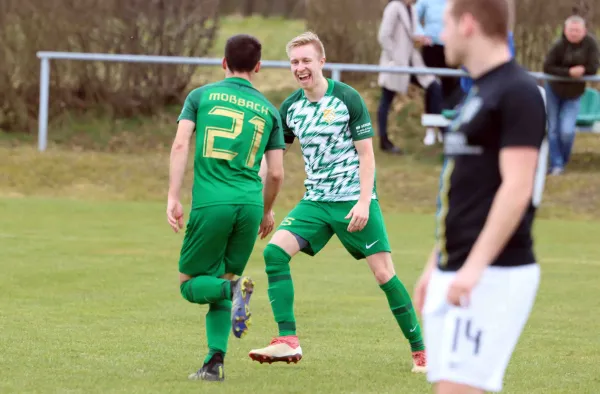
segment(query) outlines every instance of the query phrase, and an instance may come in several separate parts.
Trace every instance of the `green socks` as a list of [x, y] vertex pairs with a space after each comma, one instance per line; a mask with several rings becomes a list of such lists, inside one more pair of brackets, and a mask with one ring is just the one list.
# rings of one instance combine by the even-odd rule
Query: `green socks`
[[296, 335], [296, 324], [293, 310], [294, 296], [294, 289], [289, 264], [291, 257], [281, 248], [272, 244], [268, 244], [264, 250], [263, 254], [265, 261], [266, 271], [268, 278], [268, 295], [275, 320], [278, 324], [279, 336], [283, 336]]
[[231, 282], [228, 280], [207, 276], [197, 276], [181, 284], [180, 289], [183, 298], [190, 302], [203, 305], [209, 303], [209, 309], [206, 315], [206, 333], [209, 352], [205, 359], [205, 363], [209, 361], [215, 353], [221, 352], [225, 355], [227, 348], [228, 340], [232, 326], [231, 319], [231, 310], [232, 306], [231, 295]]
[[406, 289], [396, 275], [386, 283], [380, 286], [386, 295], [390, 308], [400, 327], [405, 337], [410, 343], [412, 352], [417, 351], [424, 350], [425, 348], [421, 332], [421, 328], [414, 310], [412, 304], [410, 296]]
[[231, 300], [231, 285], [229, 280], [208, 276], [197, 276], [181, 284], [180, 289], [183, 298], [192, 303], [200, 304], [202, 305], [216, 303], [225, 300]]
[[220, 302], [209, 304], [209, 310], [206, 315], [206, 332], [209, 351], [204, 362], [207, 363], [215, 353], [221, 352], [224, 356], [226, 354], [228, 341], [231, 329], [231, 314], [232, 302], [229, 300], [221, 300]]

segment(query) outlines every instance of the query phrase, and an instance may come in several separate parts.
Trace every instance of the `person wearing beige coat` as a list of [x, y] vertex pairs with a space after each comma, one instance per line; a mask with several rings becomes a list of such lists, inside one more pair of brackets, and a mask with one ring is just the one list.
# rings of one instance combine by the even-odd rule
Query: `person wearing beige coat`
[[[391, 0], [385, 8], [378, 34], [378, 40], [382, 49], [380, 60], [380, 66], [426, 67], [420, 53], [415, 46], [415, 42], [423, 45], [428, 43], [427, 38], [415, 36], [415, 27], [418, 23], [416, 13], [413, 9], [414, 0]], [[378, 76], [378, 84], [382, 89], [382, 95], [378, 111], [378, 117], [380, 144], [382, 150], [397, 154], [402, 153], [389, 139], [387, 133], [387, 118], [395, 93], [406, 94], [410, 83], [414, 83], [426, 90], [425, 105], [426, 113], [441, 113], [442, 99], [441, 86], [434, 75], [414, 75], [398, 73], [381, 72]]]

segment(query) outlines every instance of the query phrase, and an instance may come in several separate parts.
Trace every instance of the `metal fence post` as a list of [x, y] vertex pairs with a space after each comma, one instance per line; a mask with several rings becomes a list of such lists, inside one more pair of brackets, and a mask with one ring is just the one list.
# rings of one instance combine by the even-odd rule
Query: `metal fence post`
[[47, 146], [48, 113], [49, 103], [50, 67], [50, 63], [47, 57], [41, 57], [40, 76], [39, 110], [38, 139], [38, 151], [45, 151]]
[[340, 81], [341, 79], [341, 70], [337, 68], [333, 68], [332, 71], [332, 79], [335, 81]]

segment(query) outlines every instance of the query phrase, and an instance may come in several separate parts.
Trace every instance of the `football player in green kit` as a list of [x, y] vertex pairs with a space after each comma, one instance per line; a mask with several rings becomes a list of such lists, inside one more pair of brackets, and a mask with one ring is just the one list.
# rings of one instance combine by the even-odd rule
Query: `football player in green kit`
[[278, 329], [278, 334], [267, 347], [250, 350], [249, 357], [258, 362], [298, 362], [303, 355], [296, 329], [294, 310], [294, 289], [290, 267], [291, 258], [301, 251], [312, 256], [316, 255], [335, 234], [352, 257], [366, 260], [387, 300], [391, 311], [411, 350], [413, 373], [425, 373], [427, 368], [426, 352], [420, 326], [408, 292], [395, 273], [388, 237], [382, 213], [378, 202], [375, 184], [375, 163], [372, 144], [373, 131], [369, 114], [363, 99], [357, 91], [348, 85], [324, 77], [325, 50], [321, 41], [314, 33], [307, 32], [291, 40], [287, 47], [292, 71], [300, 87], [282, 103], [280, 110], [286, 143], [290, 144], [297, 138], [301, 148], [307, 177], [305, 182], [306, 192], [303, 198], [282, 222], [264, 251], [270, 303]]
[[[179, 259], [180, 290], [184, 299], [192, 303], [209, 306], [206, 316], [206, 329], [208, 353], [202, 367], [188, 378], [216, 381], [224, 381], [224, 363], [230, 330], [239, 339], [247, 332], [250, 321], [249, 301], [254, 287], [253, 280], [242, 275], [259, 233], [263, 239], [272, 231], [274, 224], [272, 209], [283, 180], [283, 151], [285, 147], [279, 111], [251, 84], [252, 76], [260, 70], [261, 44], [256, 38], [246, 35], [235, 35], [227, 41], [223, 63], [226, 76], [224, 80], [195, 89], [187, 97], [178, 120], [177, 133], [171, 150], [167, 218], [172, 229], [177, 232], [184, 227], [183, 209], [179, 198], [192, 137], [196, 142], [191, 210]], [[264, 155], [267, 165], [264, 187], [259, 172]]]

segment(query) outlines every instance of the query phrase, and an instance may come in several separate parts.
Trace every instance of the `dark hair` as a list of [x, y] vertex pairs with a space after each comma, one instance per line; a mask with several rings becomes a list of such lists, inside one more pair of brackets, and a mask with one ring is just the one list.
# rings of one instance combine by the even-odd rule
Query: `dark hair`
[[225, 46], [225, 57], [229, 70], [233, 72], [250, 72], [254, 69], [261, 58], [262, 46], [260, 42], [255, 37], [245, 34], [239, 34], [229, 38]]
[[508, 30], [511, 11], [509, 7], [511, 6], [507, 0], [452, 0], [452, 15], [457, 19], [468, 13], [472, 15], [479, 23], [484, 34], [488, 36], [505, 40], [508, 38]]

